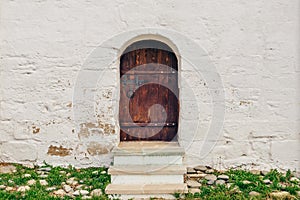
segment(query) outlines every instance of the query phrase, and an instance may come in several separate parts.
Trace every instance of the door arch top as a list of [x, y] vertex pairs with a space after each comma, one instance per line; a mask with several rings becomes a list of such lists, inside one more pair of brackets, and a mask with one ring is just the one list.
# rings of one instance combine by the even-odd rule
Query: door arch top
[[148, 48], [154, 49], [158, 49], [166, 51], [172, 52], [174, 53], [172, 49], [166, 44], [160, 41], [151, 39], [147, 39], [149, 40], [143, 40], [137, 41], [131, 44], [126, 48], [122, 54], [125, 54], [131, 51]]
[[[171, 40], [164, 36], [159, 34], [141, 34], [139, 35], [134, 37], [129, 40], [122, 45], [119, 49], [119, 57], [126, 52], [127, 52], [127, 48], [128, 48], [133, 44], [141, 42], [142, 43], [145, 41], [157, 41], [155, 42], [160, 43], [162, 44], [161, 48], [162, 47], [164, 51], [164, 49], [172, 52], [175, 53], [175, 54], [177, 58], [179, 66], [180, 64], [180, 53], [177, 47]], [[145, 44], [148, 45], [152, 45], [150, 44]]]

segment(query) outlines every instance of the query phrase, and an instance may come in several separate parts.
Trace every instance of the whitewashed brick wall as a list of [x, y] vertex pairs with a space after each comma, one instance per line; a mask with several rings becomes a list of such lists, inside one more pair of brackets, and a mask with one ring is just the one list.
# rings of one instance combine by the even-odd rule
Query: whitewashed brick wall
[[[223, 83], [225, 95], [225, 115], [220, 137], [212, 142], [216, 144], [214, 149], [204, 157], [199, 156], [212, 118], [212, 105], [208, 94], [199, 87], [203, 84], [183, 60], [180, 73], [181, 79], [190, 81], [189, 85], [197, 99], [200, 110], [199, 127], [197, 131], [189, 128], [192, 122], [189, 118], [188, 111], [193, 104], [190, 100], [188, 89], [181, 88], [181, 101], [183, 114], [181, 128], [182, 143], [187, 142], [185, 162], [188, 166], [198, 163], [206, 164], [219, 168], [225, 168], [243, 165], [249, 168], [274, 168], [300, 170], [300, 81], [299, 47], [300, 43], [300, 0], [251, 0], [228, 0], [224, 1], [212, 0], [165, 1], [85, 0], [76, 1], [66, 0], [61, 1], [39, 0], [0, 0], [0, 7], [0, 115], [0, 162], [12, 162], [40, 164], [44, 161], [56, 165], [66, 165], [71, 164], [79, 167], [109, 165], [112, 161], [110, 151], [118, 142], [118, 124], [116, 118], [118, 83], [118, 65], [110, 67], [101, 83], [95, 88], [85, 88], [97, 92], [95, 115], [99, 123], [77, 123], [87, 116], [74, 116], [74, 91], [84, 64], [91, 53], [101, 44], [116, 35], [137, 29], [141, 30], [149, 28], [171, 30], [180, 33], [203, 49], [217, 70]], [[172, 41], [178, 48], [179, 52], [190, 52], [197, 56], [198, 52], [193, 52], [192, 45], [180, 48], [184, 41], [176, 41], [175, 36]], [[106, 48], [112, 49], [112, 60], [117, 60], [117, 48], [112, 44]], [[193, 141], [184, 138], [194, 133]]]

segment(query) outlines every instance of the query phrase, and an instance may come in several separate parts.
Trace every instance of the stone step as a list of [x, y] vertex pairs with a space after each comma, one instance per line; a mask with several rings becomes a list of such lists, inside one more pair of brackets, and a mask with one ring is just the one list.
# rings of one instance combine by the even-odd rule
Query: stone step
[[181, 193], [185, 193], [187, 192], [187, 188], [186, 184], [179, 184], [109, 184], [106, 188], [105, 190], [106, 194], [110, 194], [139, 195], [149, 195], [154, 197], [158, 194], [168, 194]]
[[186, 168], [181, 165], [147, 165], [124, 165], [122, 166], [111, 166], [108, 171], [111, 176], [111, 183], [116, 184], [144, 184], [148, 183], [155, 184], [160, 184], [164, 183], [168, 184], [173, 183], [184, 183], [184, 176], [183, 176], [186, 172]]
[[118, 147], [114, 148], [112, 152], [114, 156], [114, 165], [136, 165], [163, 164], [161, 165], [168, 164], [182, 164], [182, 157], [184, 154], [184, 149], [176, 142], [121, 142]]
[[120, 156], [129, 156], [133, 155], [142, 156], [148, 155], [149, 156], [159, 156], [180, 155], [184, 155], [184, 148], [180, 147], [178, 143], [176, 142], [121, 142], [119, 145], [112, 150], [113, 155]]
[[130, 156], [114, 156], [114, 165], [128, 165], [132, 164], [137, 165], [143, 165], [156, 164], [156, 165], [160, 164], [164, 165], [165, 164], [171, 164], [178, 165], [182, 164], [182, 156], [171, 155], [163, 156], [156, 156], [150, 155], [152, 156], [147, 155], [143, 156], [132, 155]]
[[120, 166], [114, 165], [109, 168], [108, 173], [112, 175], [160, 175], [181, 175], [185, 174], [187, 170], [185, 166], [181, 165], [118, 165]]
[[155, 184], [169, 184], [174, 183], [179, 184], [184, 182], [184, 176], [182, 175], [112, 175], [111, 178], [111, 183], [116, 184], [144, 184], [148, 183]]
[[182, 160], [184, 153], [184, 149], [176, 142], [121, 142], [118, 146], [114, 148], [112, 152], [114, 157], [114, 165], [109, 168], [108, 172], [111, 176], [111, 184], [106, 187], [106, 193], [112, 195], [116, 194], [121, 195], [122, 199], [138, 198], [161, 197], [169, 199], [169, 198], [174, 199], [173, 193], [183, 193], [187, 192], [187, 188], [184, 182], [184, 175], [186, 172], [186, 168], [182, 164]]

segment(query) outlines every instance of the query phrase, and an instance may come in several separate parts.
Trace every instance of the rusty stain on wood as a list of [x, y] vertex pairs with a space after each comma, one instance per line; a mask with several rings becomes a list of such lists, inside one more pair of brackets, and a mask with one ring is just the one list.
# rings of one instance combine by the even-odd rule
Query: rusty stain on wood
[[72, 150], [74, 149], [70, 148], [67, 148], [60, 146], [59, 147], [51, 145], [48, 149], [48, 150], [47, 154], [53, 156], [62, 156], [62, 157], [70, 155]]

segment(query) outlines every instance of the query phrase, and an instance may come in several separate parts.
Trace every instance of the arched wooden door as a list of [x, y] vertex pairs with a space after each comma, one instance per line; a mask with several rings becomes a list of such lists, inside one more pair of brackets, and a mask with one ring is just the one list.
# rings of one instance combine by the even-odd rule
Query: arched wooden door
[[178, 86], [178, 77], [177, 72], [178, 68], [178, 64], [176, 56], [165, 44], [161, 43], [163, 48], [158, 49], [151, 46], [144, 48], [136, 44], [136, 47], [132, 45], [128, 48], [124, 52], [120, 59], [120, 78], [121, 76], [120, 87], [119, 119], [120, 125], [120, 141], [168, 141], [177, 140], [178, 122], [179, 115]]

